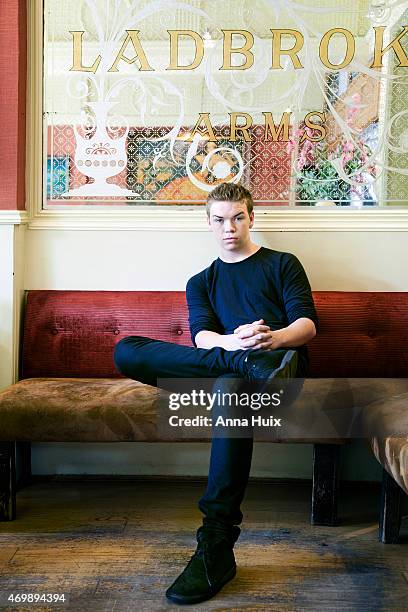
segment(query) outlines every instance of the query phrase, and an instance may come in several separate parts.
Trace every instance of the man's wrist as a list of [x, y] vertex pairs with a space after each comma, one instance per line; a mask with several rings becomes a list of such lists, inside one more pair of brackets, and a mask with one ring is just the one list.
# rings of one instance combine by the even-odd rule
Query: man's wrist
[[240, 349], [239, 340], [234, 334], [221, 334], [207, 330], [200, 330], [195, 337], [195, 341], [197, 348], [203, 348], [208, 349], [218, 347], [223, 348], [230, 351]]
[[283, 328], [279, 330], [273, 331], [274, 347], [275, 349], [283, 348], [286, 346], [287, 338], [287, 333], [286, 328]]
[[229, 351], [237, 350], [242, 347], [239, 346], [239, 341], [238, 337], [234, 334], [228, 334], [221, 336], [222, 348]]

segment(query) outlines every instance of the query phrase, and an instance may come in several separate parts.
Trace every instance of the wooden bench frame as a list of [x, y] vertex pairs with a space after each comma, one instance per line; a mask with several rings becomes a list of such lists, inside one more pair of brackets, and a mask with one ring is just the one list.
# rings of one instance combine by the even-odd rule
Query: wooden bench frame
[[[311, 524], [333, 526], [338, 525], [338, 515], [337, 511], [339, 482], [340, 452], [340, 445], [334, 444], [320, 444], [314, 444], [313, 463], [313, 475], [311, 513]], [[17, 490], [31, 483], [31, 442], [0, 442], [0, 521], [8, 521], [15, 520], [17, 515], [16, 508], [16, 496]], [[19, 457], [20, 470], [18, 480], [16, 467], [17, 457]]]
[[[313, 472], [311, 514], [311, 524], [315, 526], [334, 526], [338, 524], [338, 512], [339, 473], [341, 454], [341, 446], [333, 444], [314, 444], [313, 461]], [[11, 521], [16, 519], [16, 495], [18, 490], [31, 483], [31, 442], [0, 442], [0, 521]], [[382, 543], [393, 544], [398, 542], [402, 516], [402, 506], [405, 495], [403, 491], [384, 468], [382, 482], [379, 533], [379, 539]], [[17, 481], [16, 461], [17, 455], [20, 460], [19, 477]]]

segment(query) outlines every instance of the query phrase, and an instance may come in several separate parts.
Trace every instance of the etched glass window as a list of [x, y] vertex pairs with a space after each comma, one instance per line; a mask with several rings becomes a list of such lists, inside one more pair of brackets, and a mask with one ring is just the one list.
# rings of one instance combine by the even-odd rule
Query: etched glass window
[[408, 205], [408, 2], [396, 0], [223, 0], [153, 1], [143, 0], [44, 0], [44, 190], [44, 207], [99, 205], [203, 205], [210, 190], [223, 181], [240, 182], [250, 189], [258, 206], [349, 206]]

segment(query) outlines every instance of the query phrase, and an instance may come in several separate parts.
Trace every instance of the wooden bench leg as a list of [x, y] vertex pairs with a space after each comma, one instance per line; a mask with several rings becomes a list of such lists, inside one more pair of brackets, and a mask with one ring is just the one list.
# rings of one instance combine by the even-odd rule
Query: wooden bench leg
[[15, 520], [16, 516], [16, 475], [15, 452], [15, 442], [0, 442], [0, 521], [6, 521]]
[[338, 491], [340, 456], [340, 446], [335, 444], [314, 444], [313, 465], [313, 483], [312, 500], [311, 525], [324, 525], [333, 526], [338, 524], [337, 511]]
[[388, 473], [384, 468], [383, 473], [379, 530], [379, 540], [383, 543], [398, 543], [402, 512], [401, 510], [402, 500], [402, 490], [392, 477]]
[[17, 490], [24, 487], [29, 485], [32, 481], [31, 464], [31, 442], [16, 442], [16, 465], [17, 481], [16, 486]]

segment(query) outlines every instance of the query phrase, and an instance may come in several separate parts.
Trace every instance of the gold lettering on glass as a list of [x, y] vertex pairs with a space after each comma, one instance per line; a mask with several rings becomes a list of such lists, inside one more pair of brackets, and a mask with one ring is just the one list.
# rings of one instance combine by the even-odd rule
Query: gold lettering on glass
[[322, 0], [318, 8], [313, 1], [276, 3], [268, 0], [224, 0], [208, 9], [208, 2], [199, 7], [195, 0], [141, 3], [123, 0], [45, 0], [44, 70], [45, 74], [44, 116], [46, 181], [44, 197], [46, 207], [62, 204], [203, 204], [207, 193], [222, 181], [241, 182], [251, 189], [258, 205], [304, 206], [326, 201], [342, 206], [404, 205], [408, 203], [407, 159], [408, 149], [408, 0], [344, 0], [341, 12], [333, 0]]

